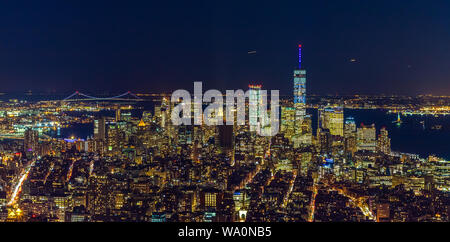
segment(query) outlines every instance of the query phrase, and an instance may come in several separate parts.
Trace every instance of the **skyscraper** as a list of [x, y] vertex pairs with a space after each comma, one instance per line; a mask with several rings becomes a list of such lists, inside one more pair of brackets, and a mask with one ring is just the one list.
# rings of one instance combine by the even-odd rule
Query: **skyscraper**
[[357, 129], [357, 150], [376, 151], [377, 142], [376, 141], [376, 129], [374, 123], [370, 126], [366, 126], [363, 124], [361, 124], [361, 127]]
[[295, 77], [293, 78], [294, 84], [294, 102], [295, 114], [296, 126], [299, 134], [300, 130], [299, 128], [303, 121], [306, 115], [306, 70], [302, 69], [301, 66], [301, 45], [299, 45], [299, 63], [298, 68], [294, 70], [293, 76]]
[[121, 110], [119, 107], [116, 111], [115, 116], [115, 121], [117, 122], [121, 121]]
[[380, 129], [380, 133], [378, 137], [377, 144], [377, 150], [382, 153], [387, 154], [388, 154], [391, 152], [390, 139], [388, 135], [388, 132], [385, 127], [383, 127]]
[[233, 150], [234, 144], [234, 126], [230, 125], [219, 125], [218, 127], [217, 125], [216, 133], [215, 142], [217, 146], [218, 147], [223, 151], [229, 151]]
[[101, 118], [94, 120], [94, 138], [98, 140], [105, 140], [106, 136], [105, 119], [106, 118], [102, 117]]
[[290, 141], [295, 133], [295, 108], [286, 106], [282, 106], [281, 109], [281, 133], [283, 133], [285, 137], [287, 137]]
[[256, 104], [256, 108], [249, 108], [249, 129], [252, 133], [252, 131], [257, 131], [261, 128], [260, 125], [260, 119], [259, 121], [260, 113], [260, 105], [262, 101], [261, 89], [262, 85], [249, 85], [249, 91], [250, 89], [249, 96], [249, 103], [253, 103]]
[[353, 154], [357, 151], [357, 143], [356, 138], [357, 134], [355, 121], [353, 117], [347, 117], [345, 120], [344, 130], [345, 146], [345, 151], [350, 153]]
[[36, 152], [37, 150], [39, 138], [39, 134], [38, 131], [34, 130], [33, 130], [30, 128], [28, 128], [24, 133], [24, 151]]
[[356, 125], [355, 121], [353, 117], [347, 117], [345, 120], [344, 133], [344, 137], [346, 138], [355, 135], [356, 137]]
[[294, 89], [294, 100], [293, 100], [295, 112], [294, 118], [295, 134], [293, 138], [294, 147], [298, 147], [311, 145], [312, 132], [311, 127], [311, 120], [305, 120], [309, 118], [306, 113], [306, 70], [302, 69], [301, 64], [301, 45], [298, 45], [299, 51], [298, 62], [299, 60], [298, 67], [294, 71], [293, 75]]
[[329, 129], [331, 134], [331, 135], [340, 136], [344, 136], [344, 118], [343, 109], [340, 107], [327, 107], [319, 110], [319, 117], [320, 127], [325, 129]]

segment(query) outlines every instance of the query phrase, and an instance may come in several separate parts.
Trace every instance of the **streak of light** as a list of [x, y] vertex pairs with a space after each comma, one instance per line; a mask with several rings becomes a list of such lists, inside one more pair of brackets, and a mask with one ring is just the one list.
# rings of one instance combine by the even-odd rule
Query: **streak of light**
[[44, 179], [44, 184], [46, 184], [46, 182], [49, 176], [53, 170], [54, 168], [54, 163], [52, 163], [49, 169], [49, 170], [46, 175]]
[[31, 169], [34, 165], [36, 161], [37, 160], [33, 160], [33, 162], [32, 160], [24, 170], [23, 168], [20, 178], [17, 183], [7, 204], [9, 206], [14, 205], [17, 201], [18, 196], [20, 193], [22, 189], [22, 186], [24, 182], [27, 178]]
[[363, 197], [355, 197], [345, 192], [343, 189], [337, 188], [332, 187], [332, 190], [334, 190], [338, 191], [338, 193], [345, 196], [350, 199], [350, 201], [354, 206], [359, 208], [364, 215], [370, 219], [376, 221], [376, 219], [366, 202], [365, 202]]
[[285, 195], [282, 207], [286, 207], [289, 199], [289, 197], [293, 190], [294, 184], [295, 181], [297, 176], [296, 173], [297, 172], [294, 172], [293, 177], [293, 179], [289, 181], [289, 186], [286, 196]]
[[70, 182], [69, 181], [72, 175], [74, 163], [75, 163], [75, 159], [70, 166], [69, 169], [66, 180], [66, 182]]
[[309, 208], [310, 213], [308, 218], [308, 222], [312, 222], [314, 221], [315, 205], [316, 197], [318, 192], [318, 188], [315, 180], [313, 186], [312, 200], [311, 198], [310, 209]]

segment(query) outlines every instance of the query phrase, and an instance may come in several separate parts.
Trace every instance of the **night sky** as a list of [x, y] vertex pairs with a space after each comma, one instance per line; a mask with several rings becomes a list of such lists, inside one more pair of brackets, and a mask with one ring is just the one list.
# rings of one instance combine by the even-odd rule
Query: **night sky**
[[297, 45], [302, 44], [303, 67], [307, 70], [307, 94], [429, 94], [450, 95], [450, 1], [417, 1], [413, 0], [367, 1], [171, 1], [33, 1], [11, 0], [0, 3], [0, 91], [67, 92], [78, 90], [92, 94], [101, 91], [122, 92], [130, 90], [136, 92], [149, 92], [170, 91], [181, 88], [192, 90], [194, 81], [204, 81], [204, 89], [245, 89], [249, 83], [261, 83], [265, 89], [279, 89], [284, 95], [292, 93], [292, 71], [297, 65]]

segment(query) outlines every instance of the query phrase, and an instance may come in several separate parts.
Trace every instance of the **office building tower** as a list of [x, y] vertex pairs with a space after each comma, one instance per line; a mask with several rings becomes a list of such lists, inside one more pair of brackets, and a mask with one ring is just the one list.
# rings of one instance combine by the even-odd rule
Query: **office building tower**
[[319, 128], [317, 134], [318, 145], [321, 153], [326, 154], [331, 154], [332, 150], [332, 136], [329, 129], [327, 129]]
[[360, 150], [371, 151], [375, 152], [377, 144], [376, 139], [376, 131], [375, 124], [368, 126], [361, 124], [361, 127], [357, 129], [357, 150], [360, 151]]
[[37, 130], [33, 130], [30, 128], [29, 128], [25, 130], [24, 135], [24, 151], [27, 152], [37, 152], [38, 145], [39, 139], [39, 134]]
[[104, 117], [100, 117], [102, 118], [96, 119], [94, 121], [94, 139], [101, 140], [105, 140], [106, 136], [106, 129], [105, 124], [106, 122]]
[[344, 136], [344, 116], [342, 107], [327, 107], [319, 109], [319, 127], [330, 130], [331, 135], [338, 136]]
[[345, 119], [344, 130], [344, 137], [346, 138], [355, 135], [356, 137], [356, 130], [357, 132], [356, 125], [355, 121], [353, 117], [348, 117]]
[[115, 121], [117, 122], [121, 121], [121, 110], [119, 107], [116, 111], [115, 116]]
[[188, 145], [192, 144], [193, 136], [193, 126], [181, 125], [176, 127], [177, 129], [177, 137], [178, 145]]
[[[295, 115], [296, 127], [299, 128], [303, 121], [306, 115], [306, 70], [302, 69], [301, 66], [301, 45], [299, 45], [299, 63], [298, 68], [294, 70], [293, 76], [294, 88], [294, 101]], [[298, 131], [297, 133], [301, 132], [298, 130], [295, 130]]]
[[377, 144], [377, 151], [386, 154], [390, 154], [391, 151], [390, 138], [389, 138], [387, 129], [384, 127], [383, 126], [380, 130], [380, 133], [378, 137]]
[[310, 116], [306, 115], [301, 123], [297, 124], [296, 125], [296, 133], [293, 137], [292, 140], [294, 144], [294, 148], [304, 147], [312, 145], [312, 135], [313, 137], [312, 128], [312, 120]]
[[353, 117], [349, 117], [345, 119], [344, 130], [344, 131], [345, 151], [350, 153], [353, 154], [357, 151], [357, 131], [355, 122]]
[[291, 140], [292, 140], [292, 138], [295, 133], [295, 108], [293, 107], [282, 106], [281, 109], [281, 119], [280, 132], [285, 135], [283, 136]]
[[234, 126], [230, 125], [218, 125], [217, 128], [216, 134], [215, 141], [216, 146], [220, 148], [223, 152], [229, 152], [233, 150], [234, 146]]
[[260, 107], [262, 102], [261, 85], [249, 85], [249, 103], [251, 103], [256, 106], [252, 108], [249, 107], [249, 129], [252, 133], [253, 132], [255, 131], [259, 133], [261, 126], [261, 120], [259, 119], [261, 110]]

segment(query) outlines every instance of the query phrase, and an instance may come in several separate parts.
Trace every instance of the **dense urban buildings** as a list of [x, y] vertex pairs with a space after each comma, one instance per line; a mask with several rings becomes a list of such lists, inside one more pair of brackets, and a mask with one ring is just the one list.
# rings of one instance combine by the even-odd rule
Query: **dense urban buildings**
[[[445, 230], [423, 232], [423, 225], [444, 226], [450, 222], [450, 13], [450, 1], [296, 1], [42, 1], [3, 1], [0, 8], [0, 217], [4, 239], [11, 234], [17, 239], [28, 240], [44, 239], [105, 240], [111, 233], [117, 240], [130, 241], [161, 236], [166, 240], [208, 240], [227, 239], [292, 241], [314, 236], [315, 240], [362, 239], [367, 237], [384, 242], [387, 238], [402, 241], [419, 233], [438, 236]], [[19, 233], [11, 233], [8, 227], [19, 227]], [[56, 236], [55, 232], [63, 232], [65, 236]]]
[[[399, 121], [400, 113], [413, 115], [434, 110], [432, 117], [441, 115], [450, 105], [450, 97], [423, 96], [407, 99], [412, 105], [403, 103], [404, 97], [354, 97], [306, 96], [306, 71], [299, 66], [294, 72], [293, 82], [294, 96], [281, 100], [280, 115], [280, 132], [273, 136], [259, 136], [256, 130], [263, 128], [259, 119], [260, 108], [251, 111], [244, 126], [234, 122], [230, 125], [174, 125], [170, 117], [175, 104], [167, 94], [141, 94], [135, 95], [130, 92], [110, 98], [88, 96], [78, 92], [66, 99], [29, 102], [12, 99], [1, 103], [0, 128], [0, 221], [97, 222], [115, 221], [156, 222], [180, 221], [185, 222], [297, 222], [342, 221], [366, 222], [449, 221], [450, 161], [429, 153], [426, 157], [400, 150], [392, 150], [392, 132], [413, 121]], [[370, 111], [375, 109], [383, 111], [395, 129], [378, 125], [375, 119], [369, 124], [356, 125], [355, 117], [346, 114], [355, 110]], [[254, 91], [246, 101], [262, 102], [261, 85], [252, 84], [248, 87]], [[448, 133], [448, 122], [443, 127], [435, 124], [429, 130], [442, 129]]]

